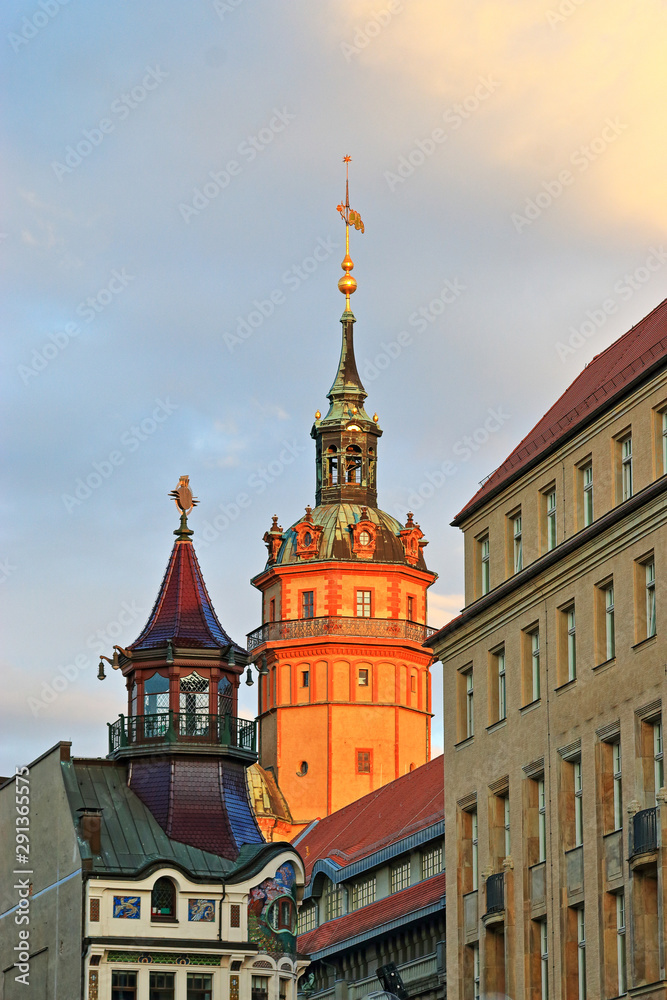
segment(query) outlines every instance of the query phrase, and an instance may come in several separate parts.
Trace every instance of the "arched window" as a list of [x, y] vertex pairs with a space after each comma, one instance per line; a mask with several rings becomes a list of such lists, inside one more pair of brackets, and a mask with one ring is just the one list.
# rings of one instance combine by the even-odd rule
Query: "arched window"
[[277, 931], [287, 931], [293, 934], [294, 928], [294, 921], [295, 913], [293, 901], [287, 897], [279, 897], [271, 906], [268, 916], [268, 920], [271, 927]]
[[218, 683], [218, 714], [221, 716], [231, 715], [233, 711], [233, 690], [232, 685], [227, 677], [222, 677]]
[[368, 448], [368, 481], [371, 488], [375, 487], [375, 475], [376, 463], [375, 452], [373, 448]]
[[338, 472], [339, 470], [337, 449], [334, 445], [327, 448], [326, 461], [326, 482], [330, 485], [337, 485], [339, 480]]
[[357, 445], [349, 445], [346, 450], [346, 482], [350, 483], [361, 484], [361, 479], [362, 459], [361, 450]]
[[209, 680], [195, 672], [180, 679], [180, 698], [179, 702], [180, 720], [180, 731], [182, 735], [196, 736], [208, 734], [209, 725]]
[[144, 715], [150, 715], [164, 713], [168, 712], [169, 706], [169, 682], [168, 678], [156, 672], [144, 682]]
[[161, 877], [156, 882], [151, 893], [151, 920], [176, 921], [176, 893], [175, 886], [171, 879], [166, 877]]

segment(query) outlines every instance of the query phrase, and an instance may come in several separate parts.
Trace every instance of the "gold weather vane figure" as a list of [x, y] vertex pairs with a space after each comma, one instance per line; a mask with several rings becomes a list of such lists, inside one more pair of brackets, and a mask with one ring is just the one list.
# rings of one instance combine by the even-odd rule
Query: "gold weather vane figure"
[[342, 159], [346, 166], [346, 196], [345, 203], [340, 203], [337, 208], [346, 226], [346, 253], [341, 265], [345, 274], [339, 279], [338, 288], [346, 297], [346, 311], [350, 311], [350, 295], [356, 291], [357, 285], [356, 279], [350, 274], [354, 265], [349, 253], [349, 232], [350, 224], [363, 233], [365, 228], [359, 213], [351, 209], [349, 203], [349, 164], [351, 157], [347, 155]]
[[189, 486], [189, 476], [180, 476], [178, 485], [174, 490], [170, 491], [169, 496], [174, 499], [177, 507], [181, 514], [185, 515], [189, 514], [199, 501], [193, 496]]

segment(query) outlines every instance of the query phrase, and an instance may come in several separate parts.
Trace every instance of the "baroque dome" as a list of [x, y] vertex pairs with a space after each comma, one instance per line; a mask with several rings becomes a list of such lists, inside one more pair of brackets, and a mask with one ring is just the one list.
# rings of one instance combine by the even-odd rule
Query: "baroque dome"
[[[423, 542], [416, 544], [413, 557], [408, 552], [406, 535], [413, 536], [416, 530], [421, 537], [419, 527], [409, 518], [405, 529], [396, 518], [379, 509], [352, 503], [317, 505], [302, 518], [282, 533], [282, 543], [273, 562], [269, 561], [269, 565], [281, 565], [328, 560], [359, 562], [397, 563], [403, 565], [412, 565], [417, 569], [426, 570], [423, 554]], [[319, 537], [315, 552], [305, 557], [299, 553], [299, 536], [311, 521], [315, 530], [312, 534]], [[358, 524], [362, 528], [368, 526], [367, 534], [372, 534], [374, 544], [369, 554], [363, 552], [355, 541], [355, 529]]]

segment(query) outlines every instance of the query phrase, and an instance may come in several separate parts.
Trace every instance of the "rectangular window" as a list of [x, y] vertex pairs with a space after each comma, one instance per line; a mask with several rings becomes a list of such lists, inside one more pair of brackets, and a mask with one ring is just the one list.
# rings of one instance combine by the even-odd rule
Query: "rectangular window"
[[175, 973], [153, 972], [149, 972], [149, 1000], [174, 1000], [175, 992]]
[[473, 968], [473, 1000], [480, 1000], [481, 994], [481, 973], [479, 947], [478, 943], [472, 946]]
[[112, 1000], [134, 1000], [137, 996], [137, 973], [133, 971], [128, 972], [124, 971], [112, 970], [112, 987], [111, 996]]
[[279, 981], [279, 1000], [287, 1000], [288, 994], [289, 985], [289, 981], [285, 979], [281, 978]]
[[546, 806], [545, 783], [544, 777], [537, 779], [538, 803], [538, 862], [544, 862], [546, 859]]
[[342, 915], [343, 909], [343, 893], [344, 889], [342, 884], [335, 884], [328, 879], [325, 883], [323, 897], [324, 895], [324, 918], [326, 922]]
[[208, 974], [203, 975], [199, 973], [191, 974], [187, 974], [187, 987], [186, 1000], [212, 1000], [212, 975]]
[[352, 889], [352, 902], [351, 909], [354, 911], [375, 901], [376, 889], [376, 879], [373, 877], [362, 882], [355, 884]]
[[465, 708], [466, 728], [466, 737], [472, 737], [474, 734], [474, 699], [473, 676], [472, 668], [465, 674], [466, 688], [465, 694], [466, 696]]
[[593, 471], [592, 462], [590, 462], [581, 469], [583, 492], [583, 526], [585, 527], [591, 524], [594, 518], [593, 509]]
[[317, 904], [302, 904], [298, 917], [298, 928], [297, 933], [300, 935], [309, 932], [317, 927]]
[[613, 814], [614, 830], [620, 830], [623, 825], [622, 777], [621, 754], [620, 739], [611, 744], [612, 754], [613, 782]]
[[663, 734], [661, 721], [652, 723], [653, 739], [654, 782], [654, 791], [657, 805], [657, 793], [664, 785], [664, 767], [663, 744]]
[[309, 687], [309, 670], [301, 670], [301, 685], [304, 689]]
[[575, 821], [574, 838], [574, 846], [577, 847], [583, 845], [583, 797], [582, 774], [581, 761], [577, 760], [572, 763], [573, 770], [574, 792], [574, 817]]
[[586, 951], [584, 907], [576, 910], [577, 918], [577, 935], [578, 957], [577, 973], [578, 977], [578, 1000], [586, 1000]]
[[443, 871], [443, 854], [442, 847], [437, 847], [426, 851], [422, 854], [421, 863], [421, 877], [423, 881]]
[[395, 893], [410, 886], [410, 862], [409, 860], [396, 866], [391, 869], [391, 894]]
[[522, 570], [523, 566], [522, 541], [522, 518], [520, 512], [512, 518], [513, 542], [513, 568], [515, 574]]
[[546, 546], [548, 552], [557, 546], [557, 520], [556, 489], [551, 489], [545, 494], [546, 514]]
[[371, 591], [361, 590], [356, 590], [356, 616], [360, 617], [371, 618]]
[[547, 921], [545, 919], [540, 921], [540, 973], [541, 995], [541, 1000], [548, 1000], [549, 993], [548, 990], [548, 942]]
[[251, 980], [251, 1000], [268, 1000], [268, 990], [269, 978], [265, 976], [260, 976], [252, 975]]
[[633, 472], [632, 449], [632, 436], [628, 435], [620, 441], [621, 453], [621, 495], [623, 502], [633, 496]]
[[276, 606], [275, 599], [271, 599], [269, 603], [269, 621], [274, 623], [275, 619], [275, 608]]
[[509, 857], [511, 854], [511, 842], [510, 819], [510, 803], [509, 794], [502, 797], [503, 801], [504, 838], [504, 847], [505, 857]]
[[540, 635], [539, 626], [524, 633], [524, 703], [528, 704], [539, 700], [541, 696], [540, 683]]
[[480, 552], [480, 589], [481, 595], [488, 594], [490, 587], [490, 549], [489, 538], [488, 535], [479, 540]]
[[655, 588], [655, 563], [653, 558], [645, 564], [646, 607], [646, 634], [647, 638], [656, 634], [656, 611]]
[[667, 409], [661, 415], [661, 428], [662, 450], [662, 474], [667, 474]]
[[560, 615], [559, 648], [559, 683], [564, 684], [575, 679], [577, 675], [576, 646], [576, 626], [575, 607], [573, 603], [570, 607], [561, 610]]
[[314, 591], [304, 591], [302, 594], [302, 618], [306, 619], [314, 617]]
[[407, 596], [407, 617], [408, 621], [414, 621], [414, 598], [411, 596]]
[[370, 774], [371, 772], [372, 754], [370, 750], [356, 750], [357, 768], [357, 773], [362, 774]]
[[506, 718], [506, 674], [505, 649], [503, 647], [495, 651], [490, 652], [489, 657], [490, 674], [489, 681], [489, 709], [490, 713], [489, 724], [491, 725]]
[[359, 668], [358, 677], [358, 686], [369, 686], [369, 672], [368, 668]]
[[615, 629], [614, 606], [614, 588], [612, 582], [604, 588], [605, 592], [605, 645], [606, 659], [609, 660], [615, 658]]
[[623, 892], [616, 894], [616, 929], [617, 951], [618, 989], [618, 994], [621, 995], [627, 993], [626, 934], [625, 897]]
[[478, 872], [479, 855], [478, 851], [479, 847], [478, 838], [478, 822], [477, 809], [471, 810], [471, 856], [472, 878], [472, 886], [474, 891], [478, 889]]

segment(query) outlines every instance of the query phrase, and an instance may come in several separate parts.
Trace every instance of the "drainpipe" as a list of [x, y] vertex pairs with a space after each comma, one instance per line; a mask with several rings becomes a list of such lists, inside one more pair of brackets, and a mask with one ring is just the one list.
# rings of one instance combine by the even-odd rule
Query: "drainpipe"
[[221, 941], [222, 923], [222, 904], [226, 896], [226, 885], [224, 881], [221, 881], [222, 889], [222, 896], [219, 903], [218, 940]]

